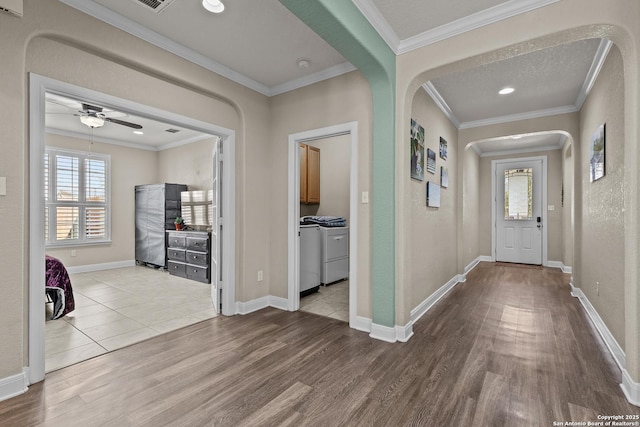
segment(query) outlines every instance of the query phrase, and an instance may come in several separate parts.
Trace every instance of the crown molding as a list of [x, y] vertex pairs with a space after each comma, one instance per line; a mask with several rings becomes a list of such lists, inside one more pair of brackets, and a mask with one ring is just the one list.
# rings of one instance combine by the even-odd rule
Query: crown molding
[[570, 106], [565, 106], [533, 111], [522, 113], [479, 120], [467, 122], [462, 122], [459, 127], [459, 129], [466, 129], [491, 125], [537, 118], [562, 114], [578, 112], [580, 110], [574, 105], [568, 105]]
[[438, 42], [443, 40], [493, 23], [555, 3], [561, 0], [512, 0], [441, 26], [405, 39], [401, 40], [376, 7], [371, 0], [352, 0], [357, 7], [392, 50], [398, 55]]
[[197, 142], [205, 139], [214, 137], [214, 135], [199, 135], [179, 141], [166, 144], [158, 147], [142, 144], [132, 143], [105, 137], [97, 136], [90, 137], [89, 135], [74, 131], [70, 131], [48, 127], [47, 127], [44, 133], [67, 137], [86, 140], [125, 147], [128, 148], [157, 152], [172, 148]]
[[[559, 147], [556, 145], [552, 145], [550, 146], [546, 146], [526, 148], [514, 149], [498, 151], [484, 151], [478, 146], [480, 152], [479, 155], [481, 157], [489, 157], [507, 155], [518, 154], [522, 154], [546, 151], [552, 151], [561, 149], [563, 147]], [[478, 150], [475, 151], [478, 152]]]
[[398, 54], [398, 48], [402, 42], [398, 36], [376, 6], [373, 4], [372, 0], [351, 0], [378, 33], [394, 53]]
[[460, 128], [460, 122], [455, 115], [444, 99], [430, 81], [429, 81], [422, 85], [423, 88], [445, 115], [452, 123], [456, 128]]
[[602, 39], [586, 77], [575, 104], [579, 111], [581, 110], [583, 105], [593, 86], [604, 64], [613, 44], [609, 39]]
[[354, 66], [349, 63], [344, 63], [296, 80], [272, 87], [267, 86], [227, 67], [214, 60], [203, 55], [185, 46], [155, 32], [93, 1], [81, 0], [58, 0], [58, 1], [130, 34], [166, 51], [170, 52], [182, 58], [239, 84], [269, 97], [312, 84], [355, 70]]
[[271, 87], [270, 92], [270, 96], [274, 96], [294, 90], [303, 87], [347, 73], [358, 69], [349, 62], [345, 62], [318, 72], [283, 84]]

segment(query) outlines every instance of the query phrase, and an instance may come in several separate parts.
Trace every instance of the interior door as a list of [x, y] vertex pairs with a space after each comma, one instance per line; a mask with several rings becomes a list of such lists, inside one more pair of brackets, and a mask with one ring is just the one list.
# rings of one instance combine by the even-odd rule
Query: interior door
[[542, 190], [542, 160], [531, 160], [518, 162], [500, 163], [496, 164], [496, 198], [495, 202], [496, 222], [496, 261], [542, 265], [542, 229], [543, 223]]
[[222, 275], [222, 256], [221, 247], [223, 228], [221, 214], [222, 210], [221, 201], [221, 190], [222, 186], [221, 181], [223, 164], [222, 153], [222, 142], [219, 137], [214, 145], [213, 156], [213, 176], [211, 212], [211, 221], [212, 225], [211, 238], [211, 247], [210, 251], [211, 257], [211, 297], [216, 314], [219, 314], [221, 309]]

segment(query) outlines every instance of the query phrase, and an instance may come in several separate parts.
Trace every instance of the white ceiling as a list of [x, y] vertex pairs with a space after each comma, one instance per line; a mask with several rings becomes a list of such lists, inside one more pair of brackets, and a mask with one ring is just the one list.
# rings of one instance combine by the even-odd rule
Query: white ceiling
[[[353, 70], [353, 66], [276, 0], [223, 0], [227, 9], [221, 14], [211, 14], [202, 9], [200, 0], [174, 0], [159, 14], [135, 0], [58, 0], [169, 51], [268, 96], [272, 96]], [[432, 82], [425, 82], [425, 88], [456, 126], [463, 128], [579, 110], [608, 50], [608, 46], [596, 39], [540, 51], [442, 77]], [[522, 13], [554, 3], [560, 0], [351, 0], [369, 21], [395, 53], [399, 54]], [[507, 85], [513, 85], [517, 91], [508, 97], [498, 97], [497, 90]], [[300, 58], [309, 59], [311, 65], [305, 69], [297, 68], [296, 61]]]

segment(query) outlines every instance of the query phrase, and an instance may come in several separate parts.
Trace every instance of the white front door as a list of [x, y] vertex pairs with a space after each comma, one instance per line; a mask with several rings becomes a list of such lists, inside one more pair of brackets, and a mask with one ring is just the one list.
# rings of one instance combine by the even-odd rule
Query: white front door
[[542, 264], [543, 224], [543, 166], [541, 158], [536, 160], [518, 161], [506, 163], [496, 163], [495, 171], [496, 195], [495, 201], [496, 231], [496, 261], [540, 265]]
[[222, 210], [221, 202], [222, 198], [221, 192], [222, 186], [221, 182], [223, 162], [222, 161], [222, 140], [218, 137], [213, 149], [213, 167], [212, 204], [211, 221], [212, 225], [211, 238], [211, 258], [210, 262], [211, 266], [211, 297], [215, 311], [218, 315], [221, 309], [222, 267], [222, 256], [221, 247], [223, 228], [223, 224], [221, 216]]

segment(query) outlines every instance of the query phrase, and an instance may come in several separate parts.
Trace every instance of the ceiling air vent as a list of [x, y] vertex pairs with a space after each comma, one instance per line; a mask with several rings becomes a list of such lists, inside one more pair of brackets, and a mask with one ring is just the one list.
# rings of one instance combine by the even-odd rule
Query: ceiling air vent
[[132, 0], [135, 2], [146, 7], [151, 9], [156, 13], [161, 13], [165, 9], [171, 4], [172, 4], [174, 0]]
[[170, 129], [166, 129], [166, 132], [173, 133], [175, 134], [176, 133], [180, 132], [180, 130], [172, 128], [168, 128]]

